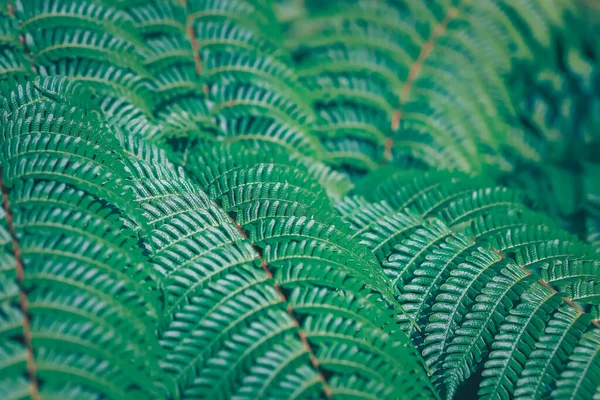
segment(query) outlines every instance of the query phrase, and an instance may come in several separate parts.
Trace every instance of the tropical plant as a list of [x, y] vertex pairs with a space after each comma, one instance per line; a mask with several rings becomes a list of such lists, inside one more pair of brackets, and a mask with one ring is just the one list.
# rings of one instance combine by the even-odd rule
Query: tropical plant
[[600, 75], [593, 9], [565, 0], [439, 0], [427, 2], [407, 0], [305, 0], [4, 0], [0, 15], [0, 187], [2, 192], [0, 274], [0, 399], [264, 398], [600, 398], [600, 284], [598, 174]]

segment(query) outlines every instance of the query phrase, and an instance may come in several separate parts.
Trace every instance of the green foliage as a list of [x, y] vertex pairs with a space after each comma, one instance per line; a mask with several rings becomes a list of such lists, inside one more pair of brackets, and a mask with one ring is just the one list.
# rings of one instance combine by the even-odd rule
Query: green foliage
[[0, 399], [262, 398], [594, 398], [598, 397], [600, 278], [597, 158], [598, 46], [583, 20], [588, 11], [563, 0], [316, 1], [218, 0], [4, 0], [0, 12]]

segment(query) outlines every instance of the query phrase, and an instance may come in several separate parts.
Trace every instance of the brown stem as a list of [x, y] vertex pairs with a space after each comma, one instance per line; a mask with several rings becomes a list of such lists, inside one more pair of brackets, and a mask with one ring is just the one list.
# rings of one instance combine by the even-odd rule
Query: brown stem
[[[195, 32], [193, 24], [194, 21], [188, 18], [187, 23], [187, 32], [192, 48], [195, 65], [195, 71], [197, 75], [200, 75], [202, 70], [202, 60], [199, 52], [200, 48], [198, 42]], [[186, 4], [186, 0], [181, 0], [185, 7]]]
[[30, 384], [30, 393], [32, 400], [39, 400], [40, 398], [35, 361], [32, 343], [32, 337], [28, 304], [27, 293], [24, 284], [25, 272], [18, 239], [15, 232], [12, 212], [9, 201], [8, 191], [5, 185], [2, 177], [3, 171], [0, 166], [0, 187], [2, 194], [2, 201], [6, 216], [6, 222], [11, 239], [17, 280], [17, 284], [19, 289], [19, 306], [22, 316], [22, 321], [23, 339], [25, 347], [26, 363], [27, 372]]
[[194, 60], [196, 69], [195, 70], [197, 75], [200, 75], [202, 70], [202, 62], [199, 51], [199, 45], [195, 33], [193, 25], [190, 23], [187, 28], [188, 34], [191, 44], [194, 55]]
[[[447, 31], [447, 27], [450, 22], [458, 16], [459, 10], [455, 7], [450, 7], [442, 21], [435, 25], [429, 38], [423, 45], [417, 58], [410, 68], [406, 81], [404, 82], [399, 100], [400, 106], [405, 104], [411, 93], [415, 80], [419, 75], [423, 65], [433, 50], [438, 39]], [[399, 127], [402, 116], [402, 110], [398, 109], [393, 112], [391, 128], [394, 133]], [[388, 148], [387, 141], [384, 156], [384, 160], [387, 162], [391, 161], [392, 155], [393, 140], [390, 136], [387, 140], [391, 143]]]
[[[565, 303], [574, 309], [580, 314], [584, 314], [586, 312], [570, 298], [566, 296], [561, 298]], [[554, 293], [558, 293], [558, 291], [548, 282], [541, 278], [536, 281], [540, 284], [550, 290]], [[596, 319], [591, 320], [591, 324], [600, 329], [600, 322]], [[529, 275], [532, 275], [532, 272], [528, 270], [525, 267], [521, 266], [520, 267], [523, 271]], [[506, 256], [502, 252], [492, 249], [495, 252], [503, 258]]]
[[[331, 389], [327, 383], [324, 375], [322, 371], [318, 360], [312, 349], [305, 332], [302, 329], [294, 313], [292, 306], [288, 303], [286, 310], [287, 313], [291, 319], [294, 326], [298, 328], [298, 335], [311, 361], [313, 368], [317, 371], [318, 377], [322, 384], [324, 394], [329, 399], [333, 398]], [[262, 250], [254, 244], [251, 245], [261, 263], [261, 267], [269, 279], [273, 279], [273, 274], [270, 270], [267, 262], [262, 255]], [[274, 282], [273, 287], [283, 302], [287, 303], [288, 301], [279, 284]], [[245, 239], [249, 239], [248, 235], [240, 225], [229, 215], [230, 220], [234, 223], [236, 228]]]

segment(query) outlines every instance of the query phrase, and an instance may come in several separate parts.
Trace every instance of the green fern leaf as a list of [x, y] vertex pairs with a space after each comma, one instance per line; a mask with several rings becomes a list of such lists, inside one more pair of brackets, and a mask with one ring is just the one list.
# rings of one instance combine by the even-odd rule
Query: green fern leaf
[[508, 397], [513, 395], [517, 385], [519, 377], [525, 368], [527, 360], [535, 348], [535, 343], [542, 335], [551, 315], [560, 305], [561, 299], [551, 290], [539, 284], [534, 284], [522, 296], [522, 302], [510, 312], [502, 326], [491, 347], [492, 351], [483, 371], [483, 379], [480, 385], [479, 395], [483, 397], [501, 396]]

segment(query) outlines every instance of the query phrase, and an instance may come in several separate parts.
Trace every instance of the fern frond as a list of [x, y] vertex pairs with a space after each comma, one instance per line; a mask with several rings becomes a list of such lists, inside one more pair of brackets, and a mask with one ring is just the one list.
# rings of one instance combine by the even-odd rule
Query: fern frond
[[585, 334], [581, 339], [572, 354], [566, 369], [556, 383], [556, 388], [552, 393], [552, 398], [563, 399], [573, 399], [579, 397], [589, 397], [594, 396], [597, 392], [597, 386], [594, 379], [598, 370], [598, 356], [600, 341], [600, 336], [597, 329], [593, 329]]
[[117, 36], [123, 37], [139, 46], [145, 46], [136, 36], [130, 33], [133, 29], [133, 22], [126, 13], [111, 7], [106, 7], [101, 4], [95, 4], [91, 2], [74, 2], [70, 0], [61, 0], [50, 3], [39, 0], [20, 0], [15, 2], [15, 12], [21, 23], [20, 29], [24, 31], [34, 31], [44, 29], [64, 27], [72, 28], [91, 29], [98, 31], [107, 31]]
[[171, 0], [17, 0], [0, 4], [0, 376], [0, 398], [158, 398], [453, 398], [488, 397], [598, 398], [598, 318], [600, 311], [596, 171], [599, 48], [593, 39], [592, 11], [562, 0], [394, 1], [346, 0], [329, 1]]
[[578, 339], [582, 336], [590, 322], [589, 314], [583, 314], [569, 306], [561, 306], [549, 321], [544, 333], [536, 343], [536, 347], [531, 354], [517, 383], [515, 393], [515, 398], [527, 398], [548, 396], [558, 377], [558, 373], [568, 361], [568, 357], [573, 351]]
[[465, 316], [464, 320], [457, 329], [447, 350], [447, 355], [444, 361], [444, 384], [449, 398], [453, 398], [460, 384], [468, 379], [471, 374], [475, 372], [476, 368], [488, 355], [494, 338], [500, 333], [500, 326], [505, 315], [509, 313], [518, 299], [532, 284], [535, 279], [511, 263], [501, 270], [499, 275], [495, 276], [484, 286], [470, 310]]
[[521, 296], [522, 302], [510, 312], [491, 346], [492, 350], [483, 370], [483, 379], [480, 385], [479, 396], [512, 396], [516, 388], [519, 376], [525, 368], [527, 360], [534, 350], [536, 341], [540, 339], [550, 319], [552, 313], [557, 309], [561, 302], [560, 297], [552, 290], [538, 284], [534, 284]]
[[436, 297], [436, 301], [432, 307], [433, 313], [425, 330], [427, 334], [424, 341], [423, 356], [429, 365], [433, 367], [434, 374], [438, 372], [447, 349], [449, 339], [464, 319], [468, 310], [476, 300], [476, 296], [491, 279], [501, 271], [502, 267], [501, 258], [494, 253], [480, 248], [465, 259], [466, 262], [459, 264], [457, 268], [450, 272], [450, 276], [440, 288], [440, 294]]

